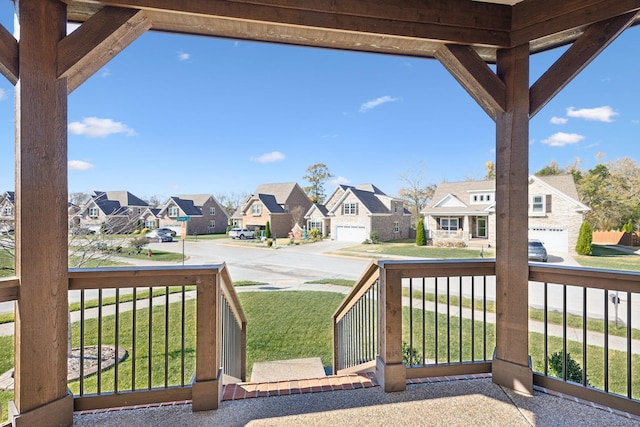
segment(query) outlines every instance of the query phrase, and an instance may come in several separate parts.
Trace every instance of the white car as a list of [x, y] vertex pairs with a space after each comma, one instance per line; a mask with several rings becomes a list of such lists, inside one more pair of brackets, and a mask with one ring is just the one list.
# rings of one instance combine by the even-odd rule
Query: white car
[[229, 236], [233, 239], [237, 238], [241, 239], [245, 239], [249, 238], [250, 239], [254, 238], [254, 233], [253, 231], [246, 228], [233, 228], [228, 232]]

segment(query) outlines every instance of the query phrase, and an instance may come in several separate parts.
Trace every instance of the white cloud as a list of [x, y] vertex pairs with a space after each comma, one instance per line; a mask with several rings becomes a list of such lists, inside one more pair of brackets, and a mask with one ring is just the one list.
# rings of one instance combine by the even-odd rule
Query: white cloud
[[190, 54], [185, 52], [179, 52], [178, 55], [178, 59], [181, 61], [185, 61], [189, 59], [190, 58]]
[[371, 100], [361, 105], [360, 110], [360, 112], [364, 112], [368, 110], [372, 109], [389, 102], [393, 102], [398, 101], [398, 98], [394, 98], [389, 96], [385, 96], [372, 100]]
[[0, 100], [4, 100], [6, 99], [7, 95], [5, 90], [0, 88]]
[[110, 70], [106, 67], [104, 67], [100, 72], [100, 77], [105, 78], [110, 76], [111, 75]]
[[333, 179], [328, 182], [333, 186], [337, 187], [339, 185], [349, 185], [351, 181], [344, 177], [340, 176]]
[[70, 160], [68, 163], [68, 169], [71, 170], [86, 170], [90, 169], [94, 167], [94, 165], [88, 162], [79, 160]]
[[550, 119], [550, 123], [553, 124], [559, 125], [566, 124], [568, 121], [568, 119], [563, 117], [555, 117], [555, 116]]
[[573, 133], [569, 133], [559, 132], [542, 141], [542, 143], [550, 146], [557, 147], [562, 147], [568, 145], [577, 143], [583, 140], [584, 136], [577, 134]]
[[283, 160], [286, 156], [282, 153], [277, 151], [272, 151], [274, 152], [262, 154], [261, 156], [256, 157], [252, 157], [251, 160], [260, 163], [271, 163]]
[[92, 138], [105, 137], [112, 134], [124, 133], [129, 136], [136, 135], [135, 131], [124, 124], [120, 122], [116, 122], [110, 119], [106, 119], [94, 117], [87, 117], [82, 120], [82, 122], [73, 122], [69, 124], [68, 129], [72, 134], [87, 136]]
[[603, 107], [576, 109], [573, 107], [569, 107], [567, 110], [567, 116], [572, 117], [586, 119], [584, 120], [607, 122], [613, 122], [612, 117], [618, 115], [611, 107], [607, 106], [601, 106]]

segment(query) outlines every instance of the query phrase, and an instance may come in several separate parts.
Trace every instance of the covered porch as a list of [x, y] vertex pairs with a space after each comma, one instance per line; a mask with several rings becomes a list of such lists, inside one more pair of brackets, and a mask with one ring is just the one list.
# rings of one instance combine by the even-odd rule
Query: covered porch
[[[370, 345], [360, 348], [365, 328], [357, 321], [336, 332], [336, 372], [373, 362], [376, 380], [385, 392], [407, 390], [407, 379], [447, 375], [491, 374], [491, 384], [532, 396], [536, 385], [640, 415], [637, 393], [630, 384], [636, 375], [633, 309], [627, 310], [625, 391], [609, 390], [608, 373], [601, 389], [593, 390], [585, 376], [581, 384], [551, 377], [546, 369], [535, 374], [531, 361], [532, 344], [529, 324], [530, 282], [545, 284], [536, 295], [547, 296], [547, 284], [559, 285], [562, 293], [573, 287], [597, 289], [606, 324], [609, 312], [608, 291], [625, 292], [629, 305], [635, 298], [639, 275], [548, 270], [527, 265], [527, 207], [529, 120], [623, 31], [638, 22], [639, 1], [591, 0], [575, 3], [546, 0], [500, 1], [362, 1], [293, 3], [283, 0], [250, 2], [185, 0], [177, 3], [158, 0], [103, 1], [83, 0], [15, 0], [19, 35], [0, 27], [0, 71], [16, 88], [16, 167], [15, 198], [16, 277], [0, 280], [0, 301], [15, 301], [15, 397], [10, 406], [10, 422], [16, 426], [73, 424], [75, 410], [187, 400], [192, 411], [220, 408], [224, 370], [237, 363], [242, 378], [243, 322], [223, 265], [172, 271], [155, 271], [106, 269], [89, 273], [68, 270], [67, 95], [140, 35], [151, 30], [430, 58], [440, 61], [496, 123], [496, 263], [468, 266], [461, 262], [439, 265], [384, 262], [369, 268], [335, 320], [340, 321], [355, 306], [359, 315], [379, 303], [378, 334], [365, 340]], [[93, 397], [71, 392], [67, 384], [69, 290], [133, 287], [175, 287], [195, 286], [197, 301], [197, 360], [193, 377], [183, 373], [179, 385], [151, 384], [143, 391], [119, 392], [117, 388]], [[495, 338], [478, 359], [427, 363], [425, 342], [421, 362], [406, 364], [402, 358], [402, 294], [405, 280], [463, 276], [466, 270], [469, 276], [495, 276]], [[530, 85], [529, 58], [538, 52], [566, 45], [571, 46], [537, 81]], [[72, 33], [65, 32], [68, 21], [82, 24]], [[231, 324], [239, 325], [236, 332], [227, 336]], [[604, 338], [603, 348], [608, 350], [609, 338]], [[235, 350], [224, 352], [226, 342]], [[378, 410], [385, 403], [373, 403]]]

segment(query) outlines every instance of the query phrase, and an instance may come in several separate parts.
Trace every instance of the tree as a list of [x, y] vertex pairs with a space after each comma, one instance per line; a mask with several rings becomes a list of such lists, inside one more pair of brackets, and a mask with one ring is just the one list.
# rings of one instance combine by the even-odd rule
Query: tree
[[292, 220], [291, 222], [292, 228], [297, 224], [298, 226], [303, 227], [304, 222], [305, 208], [299, 205], [291, 209], [290, 212]]
[[314, 204], [323, 204], [325, 196], [324, 191], [324, 185], [327, 180], [333, 177], [328, 168], [325, 164], [319, 163], [311, 166], [306, 169], [307, 174], [302, 177], [311, 184], [303, 189]]
[[91, 195], [86, 193], [80, 192], [69, 193], [69, 202], [77, 206], [81, 206], [82, 205], [86, 202], [91, 199]]
[[235, 212], [248, 198], [248, 193], [232, 193], [234, 192], [226, 194], [219, 194], [215, 196], [217, 201], [225, 210], [228, 215], [232, 216]]
[[495, 165], [493, 161], [489, 161], [484, 164], [487, 170], [487, 171], [485, 179], [489, 180], [494, 179], [496, 178], [495, 167]]
[[420, 219], [417, 226], [416, 233], [416, 245], [421, 246], [425, 246], [427, 242], [426, 237], [424, 226], [424, 220], [425, 219], [421, 218]]
[[561, 170], [556, 162], [552, 160], [549, 164], [550, 165], [546, 166], [539, 171], [534, 174], [537, 176], [551, 176], [564, 174], [566, 172], [563, 170]]
[[404, 201], [412, 215], [412, 222], [415, 226], [421, 217], [421, 213], [433, 196], [436, 188], [435, 184], [429, 184], [425, 183], [426, 179], [424, 171], [426, 167], [422, 162], [414, 169], [400, 175], [400, 180], [406, 185], [398, 190], [398, 196]]
[[583, 221], [582, 225], [581, 225], [576, 246], [576, 252], [580, 255], [592, 255], [592, 231], [589, 225], [588, 221]]
[[271, 238], [270, 222], [268, 221], [267, 221], [265, 226], [265, 230], [264, 237], [267, 238]]

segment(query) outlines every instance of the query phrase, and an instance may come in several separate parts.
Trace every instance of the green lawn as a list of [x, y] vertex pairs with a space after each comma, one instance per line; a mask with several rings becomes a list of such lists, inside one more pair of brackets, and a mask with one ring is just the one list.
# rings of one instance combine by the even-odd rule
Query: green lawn
[[496, 256], [492, 249], [449, 248], [429, 246], [417, 246], [412, 242], [394, 243], [386, 242], [378, 244], [361, 244], [341, 249], [341, 252], [353, 252], [361, 254], [382, 255], [392, 255], [436, 259], [450, 259], [491, 258]]
[[574, 257], [579, 264], [584, 267], [612, 270], [620, 270], [640, 272], [640, 255], [630, 254], [625, 252], [610, 248], [598, 245], [593, 245], [593, 252], [591, 256], [576, 256]]

